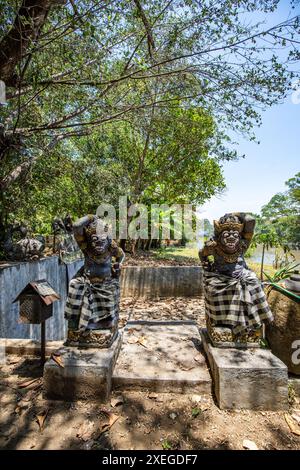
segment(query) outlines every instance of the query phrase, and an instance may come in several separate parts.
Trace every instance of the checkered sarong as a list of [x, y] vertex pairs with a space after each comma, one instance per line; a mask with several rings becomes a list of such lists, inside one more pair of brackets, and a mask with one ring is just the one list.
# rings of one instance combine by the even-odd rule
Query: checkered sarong
[[260, 282], [252, 271], [244, 269], [241, 278], [234, 278], [213, 272], [204, 271], [205, 309], [206, 313], [214, 325], [227, 325], [232, 327], [235, 334], [247, 329], [257, 328], [261, 325], [263, 320], [272, 321], [273, 317]]
[[84, 276], [71, 279], [69, 286], [69, 291], [66, 303], [65, 312], [65, 319], [79, 321], [78, 328], [81, 329], [85, 329], [90, 320], [95, 323], [108, 317], [113, 316], [118, 317], [119, 311], [120, 288], [119, 283], [119, 279], [115, 278], [106, 279], [101, 282], [92, 284], [88, 278]]

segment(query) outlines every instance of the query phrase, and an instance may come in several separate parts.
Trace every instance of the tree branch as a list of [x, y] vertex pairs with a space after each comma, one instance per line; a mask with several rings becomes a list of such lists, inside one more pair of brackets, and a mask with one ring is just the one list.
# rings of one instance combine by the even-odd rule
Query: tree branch
[[51, 8], [59, 3], [58, 0], [23, 0], [21, 5], [18, 11], [13, 25], [6, 35], [3, 38], [0, 43], [0, 79], [4, 81], [7, 86], [16, 86], [16, 81], [15, 68], [24, 55], [30, 42], [38, 37], [40, 31], [46, 21], [47, 15]]

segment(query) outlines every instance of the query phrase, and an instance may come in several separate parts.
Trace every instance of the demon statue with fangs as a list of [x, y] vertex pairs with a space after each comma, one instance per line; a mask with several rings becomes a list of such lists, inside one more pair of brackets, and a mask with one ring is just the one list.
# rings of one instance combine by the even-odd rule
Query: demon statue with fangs
[[198, 252], [203, 268], [205, 299], [205, 307], [207, 331], [212, 342], [215, 346], [255, 347], [260, 345], [262, 337], [262, 325], [264, 321], [271, 322], [273, 317], [267, 302], [261, 283], [256, 276], [248, 267], [244, 259], [244, 255], [250, 244], [254, 232], [255, 220], [252, 215], [244, 213], [227, 213], [217, 221], [214, 221], [214, 237], [205, 243], [203, 249]]
[[68, 321], [68, 336], [66, 344], [71, 346], [108, 348], [117, 336], [120, 291], [119, 280], [121, 265], [125, 257], [123, 251], [111, 237], [108, 225], [101, 219], [94, 215], [86, 215], [72, 224], [75, 238], [84, 255], [84, 266], [70, 282], [65, 311], [65, 316]]

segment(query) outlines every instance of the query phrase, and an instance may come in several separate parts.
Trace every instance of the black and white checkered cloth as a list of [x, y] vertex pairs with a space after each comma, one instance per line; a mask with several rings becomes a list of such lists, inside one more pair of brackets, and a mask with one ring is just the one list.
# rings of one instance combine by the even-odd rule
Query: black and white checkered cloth
[[119, 312], [120, 287], [118, 278], [113, 278], [104, 280], [101, 282], [92, 284], [87, 277], [81, 276], [71, 280], [69, 286], [69, 291], [66, 303], [65, 312], [65, 319], [79, 321], [78, 328], [85, 329], [90, 320], [95, 323], [111, 316], [118, 317]]
[[235, 334], [248, 329], [258, 328], [264, 320], [269, 321], [273, 321], [273, 316], [268, 304], [260, 282], [254, 273], [244, 268], [240, 279], [238, 279], [212, 272], [204, 271], [205, 309], [206, 313], [214, 325], [224, 325], [231, 326]]

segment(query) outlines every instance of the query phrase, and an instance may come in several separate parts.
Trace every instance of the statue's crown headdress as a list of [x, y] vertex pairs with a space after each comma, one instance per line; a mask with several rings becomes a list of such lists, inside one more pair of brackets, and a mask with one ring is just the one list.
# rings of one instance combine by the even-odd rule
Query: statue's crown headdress
[[97, 219], [89, 224], [86, 228], [86, 231], [87, 235], [92, 236], [90, 235], [107, 236], [109, 235], [109, 227], [107, 223], [100, 219]]
[[244, 224], [239, 221], [238, 217], [234, 216], [227, 217], [223, 216], [225, 217], [221, 217], [218, 221], [214, 220], [214, 225], [215, 233], [219, 234], [226, 230], [234, 230], [239, 232], [240, 234], [243, 230], [244, 226]]

